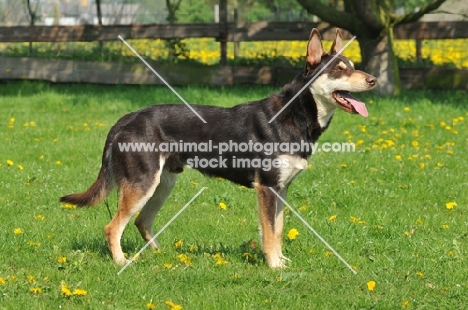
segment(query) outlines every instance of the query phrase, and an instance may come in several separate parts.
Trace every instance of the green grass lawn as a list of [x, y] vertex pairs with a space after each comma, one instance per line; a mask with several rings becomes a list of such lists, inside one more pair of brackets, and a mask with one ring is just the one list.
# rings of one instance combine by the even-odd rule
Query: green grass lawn
[[[284, 239], [284, 252], [292, 261], [286, 270], [269, 270], [260, 253], [255, 192], [223, 180], [207, 178], [189, 168], [180, 176], [174, 191], [155, 222], [156, 232], [203, 187], [208, 187], [158, 238], [162, 248], [158, 253], [147, 249], [138, 260], [117, 276], [120, 268], [113, 263], [104, 238], [103, 228], [111, 218], [105, 205], [87, 209], [75, 209], [59, 204], [58, 196], [87, 189], [99, 172], [102, 149], [107, 132], [120, 116], [153, 103], [180, 102], [169, 90], [163, 87], [65, 85], [20, 82], [0, 85], [0, 219], [0, 309], [149, 309], [264, 309], [396, 309], [400, 308], [463, 309], [468, 302], [468, 232], [468, 158], [467, 153], [468, 101], [466, 92], [407, 92], [396, 98], [380, 98], [372, 95], [360, 96], [368, 103], [369, 117], [365, 118], [338, 111], [330, 127], [319, 142], [355, 142], [357, 152], [339, 153], [316, 153], [310, 160], [309, 169], [298, 177], [290, 188], [288, 201], [358, 272], [354, 276], [290, 211], [286, 212], [285, 232], [296, 228], [300, 234], [293, 240]], [[190, 103], [230, 106], [240, 102], [262, 98], [276, 90], [271, 87], [241, 86], [221, 88], [178, 87], [181, 95]], [[145, 245], [133, 224], [129, 225], [123, 236], [123, 248], [131, 257]], [[109, 198], [110, 212], [116, 211], [116, 195], [114, 191]]]

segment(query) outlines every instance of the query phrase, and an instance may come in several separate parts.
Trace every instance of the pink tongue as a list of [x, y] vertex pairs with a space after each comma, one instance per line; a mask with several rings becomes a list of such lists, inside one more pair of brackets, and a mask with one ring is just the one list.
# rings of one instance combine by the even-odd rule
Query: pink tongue
[[358, 113], [364, 117], [366, 117], [368, 116], [368, 112], [366, 107], [364, 103], [350, 96], [346, 96], [345, 98], [354, 108]]

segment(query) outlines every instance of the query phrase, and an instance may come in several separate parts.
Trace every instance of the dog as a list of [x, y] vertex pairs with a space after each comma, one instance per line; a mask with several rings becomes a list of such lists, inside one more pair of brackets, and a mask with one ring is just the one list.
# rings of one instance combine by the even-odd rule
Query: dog
[[[194, 143], [204, 143], [238, 145], [256, 145], [260, 143], [274, 145], [304, 141], [313, 144], [328, 127], [337, 109], [366, 117], [368, 113], [365, 104], [349, 94], [371, 90], [378, 82], [374, 76], [355, 69], [351, 61], [338, 53], [342, 47], [342, 34], [338, 28], [330, 52], [324, 52], [319, 31], [315, 28], [311, 31], [307, 47], [305, 67], [291, 82], [283, 87], [281, 91], [261, 100], [240, 104], [231, 108], [197, 105], [193, 106], [196, 114], [182, 104], [168, 104], [154, 105], [126, 115], [119, 119], [111, 129], [105, 142], [102, 158], [102, 165], [96, 181], [84, 192], [61, 197], [59, 201], [80, 206], [90, 206], [100, 203], [106, 198], [113, 187], [118, 187], [118, 209], [114, 217], [104, 229], [108, 245], [115, 263], [122, 265], [128, 263], [121, 248], [120, 240], [124, 230], [130, 219], [138, 212], [135, 223], [142, 237], [155, 249], [160, 248], [155, 240], [152, 226], [156, 215], [173, 189], [178, 175], [187, 164], [206, 175], [220, 177], [250, 188], [255, 188], [257, 194], [262, 247], [269, 268], [284, 268], [288, 260], [282, 252], [283, 216], [284, 204], [271, 189], [277, 192], [284, 200], [291, 182], [305, 169], [312, 150], [281, 151], [276, 148], [270, 152], [258, 152], [250, 148], [224, 150], [222, 160], [219, 150], [182, 149], [178, 151], [163, 149], [148, 151], [122, 151], [121, 145], [126, 145], [151, 142], [157, 146], [165, 143], [182, 144], [185, 140]], [[258, 163], [271, 163], [269, 170], [262, 166], [236, 165], [237, 158]], [[304, 91], [299, 92], [313, 78]], [[221, 165], [210, 165], [219, 160]], [[198, 116], [202, 117], [207, 123], [202, 123]], [[204, 165], [194, 165], [203, 161]]]

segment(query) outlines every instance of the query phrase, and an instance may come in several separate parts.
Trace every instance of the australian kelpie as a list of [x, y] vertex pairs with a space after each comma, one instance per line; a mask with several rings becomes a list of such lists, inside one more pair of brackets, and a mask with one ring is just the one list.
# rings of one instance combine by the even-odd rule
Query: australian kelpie
[[[121, 236], [129, 220], [140, 211], [134, 223], [144, 239], [150, 241], [154, 235], [152, 226], [156, 215], [173, 189], [177, 176], [187, 164], [207, 175], [220, 177], [250, 188], [254, 187], [257, 193], [262, 246], [269, 268], [284, 268], [286, 258], [282, 255], [283, 204], [269, 186], [285, 198], [289, 186], [299, 173], [307, 168], [307, 161], [311, 154], [311, 149], [282, 149], [284, 143], [314, 143], [329, 125], [337, 107], [349, 113], [365, 116], [368, 114], [365, 104], [349, 94], [370, 90], [376, 85], [376, 78], [355, 68], [351, 61], [338, 53], [342, 47], [342, 34], [337, 28], [336, 37], [328, 54], [323, 49], [318, 29], [312, 29], [308, 43], [305, 68], [292, 82], [284, 86], [282, 91], [262, 100], [245, 103], [229, 108], [194, 105], [195, 113], [182, 104], [170, 104], [154, 105], [124, 116], [111, 128], [104, 146], [101, 169], [94, 184], [85, 192], [61, 197], [60, 201], [82, 206], [91, 206], [103, 201], [115, 185], [118, 189], [118, 211], [104, 230], [114, 261], [121, 265], [127, 262], [120, 244]], [[154, 149], [130, 149], [128, 145], [136, 145], [150, 142]], [[262, 146], [278, 146], [266, 153]], [[178, 150], [166, 147], [168, 143], [180, 147]], [[299, 92], [312, 78], [310, 85], [296, 97]], [[154, 248], [158, 248], [157, 242], [153, 241], [149, 244]], [[197, 144], [205, 144], [203, 148], [197, 148]], [[189, 147], [182, 147], [183, 143], [189, 143]], [[207, 122], [201, 122], [199, 115]], [[222, 152], [217, 147], [224, 147]]]

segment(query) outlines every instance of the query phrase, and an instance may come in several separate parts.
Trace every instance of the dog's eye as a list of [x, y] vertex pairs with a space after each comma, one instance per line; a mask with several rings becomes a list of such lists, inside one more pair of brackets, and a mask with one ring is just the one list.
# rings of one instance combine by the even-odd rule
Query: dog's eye
[[343, 71], [347, 69], [346, 68], [341, 66], [337, 66], [336, 65], [335, 70], [339, 71]]

